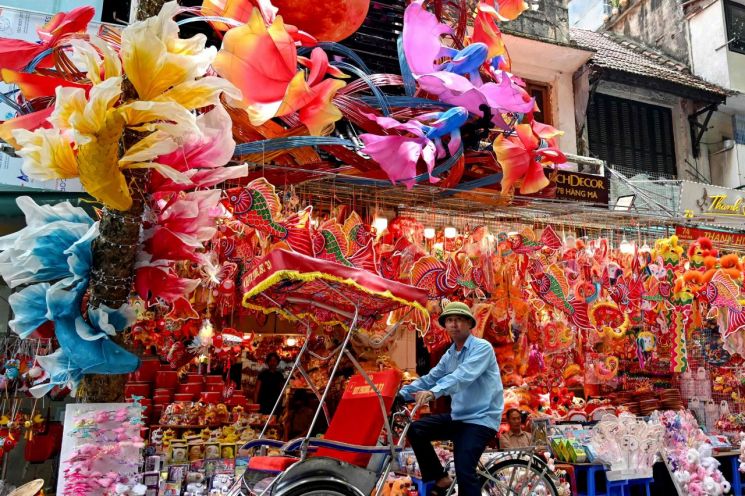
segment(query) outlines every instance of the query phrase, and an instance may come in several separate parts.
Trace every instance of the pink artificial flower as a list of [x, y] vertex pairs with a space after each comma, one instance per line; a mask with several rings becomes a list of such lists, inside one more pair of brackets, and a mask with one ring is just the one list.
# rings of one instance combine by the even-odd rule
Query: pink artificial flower
[[149, 188], [151, 192], [166, 191], [183, 191], [199, 187], [209, 187], [229, 179], [234, 179], [247, 175], [247, 165], [225, 167], [233, 156], [235, 145], [232, 134], [232, 121], [222, 105], [217, 105], [210, 111], [197, 117], [197, 125], [201, 133], [186, 136], [179, 148], [168, 154], [158, 157], [155, 161], [168, 166], [182, 173], [191, 180], [191, 184], [177, 183], [154, 170], [151, 176]]

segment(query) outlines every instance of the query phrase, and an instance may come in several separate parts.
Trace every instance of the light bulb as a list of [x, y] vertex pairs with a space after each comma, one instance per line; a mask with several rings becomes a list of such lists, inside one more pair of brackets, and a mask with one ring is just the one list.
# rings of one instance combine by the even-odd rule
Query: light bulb
[[624, 238], [620, 244], [619, 247], [621, 253], [626, 254], [633, 254], [634, 252], [634, 245]]
[[286, 342], [287, 346], [294, 347], [297, 343], [297, 339], [293, 337], [288, 337], [286, 340]]
[[311, 226], [315, 228], [317, 228], [319, 224], [319, 223], [318, 219], [314, 218], [312, 218], [310, 222]]
[[435, 229], [430, 227], [426, 228], [425, 228], [423, 232], [424, 238], [428, 239], [432, 239], [435, 237], [436, 233]]
[[457, 232], [456, 228], [452, 227], [446, 227], [444, 230], [444, 237], [447, 238], [451, 239], [456, 237], [457, 236]]
[[205, 319], [203, 322], [201, 327], [199, 331], [199, 335], [200, 339], [204, 342], [210, 339], [214, 336], [214, 330], [213, 326], [209, 320]]
[[388, 221], [386, 218], [382, 217], [375, 217], [373, 221], [373, 226], [376, 230], [378, 234], [379, 234], [386, 230], [388, 225]]

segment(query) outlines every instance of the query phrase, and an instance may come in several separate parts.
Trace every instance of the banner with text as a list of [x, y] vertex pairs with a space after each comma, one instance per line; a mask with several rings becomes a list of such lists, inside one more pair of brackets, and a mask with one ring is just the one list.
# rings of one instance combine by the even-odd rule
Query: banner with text
[[745, 230], [745, 191], [743, 191], [699, 183], [683, 181], [681, 185], [680, 204], [680, 213], [687, 219], [697, 223], [718, 225], [741, 229]]
[[575, 172], [559, 170], [555, 179], [556, 185], [556, 198], [559, 199], [601, 204], [607, 206], [609, 201], [610, 183], [608, 177]]
[[679, 226], [676, 229], [676, 234], [681, 240], [692, 241], [705, 236], [715, 243], [721, 243], [727, 245], [741, 247], [745, 248], [745, 233], [732, 233], [709, 230], [680, 226]]

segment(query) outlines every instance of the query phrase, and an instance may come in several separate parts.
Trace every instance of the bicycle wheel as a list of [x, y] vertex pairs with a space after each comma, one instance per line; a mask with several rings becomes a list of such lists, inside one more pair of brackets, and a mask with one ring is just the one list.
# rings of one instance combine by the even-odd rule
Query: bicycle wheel
[[287, 492], [283, 492], [281, 496], [357, 496], [357, 493], [341, 484], [329, 481], [313, 481], [296, 486]]
[[548, 469], [543, 465], [535, 464], [523, 459], [508, 459], [500, 462], [488, 468], [489, 476], [483, 484], [481, 494], [487, 496], [558, 496], [558, 491]]

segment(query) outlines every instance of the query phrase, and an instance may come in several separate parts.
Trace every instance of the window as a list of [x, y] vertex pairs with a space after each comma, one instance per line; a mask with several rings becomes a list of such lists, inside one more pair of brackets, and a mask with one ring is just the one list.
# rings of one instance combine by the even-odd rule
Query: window
[[587, 118], [589, 145], [591, 154], [612, 164], [637, 173], [645, 173], [653, 177], [676, 176], [676, 164], [671, 111], [667, 108], [610, 96], [596, 92], [592, 97], [587, 109]]
[[540, 110], [534, 113], [534, 118], [538, 121], [550, 125], [554, 125], [551, 109], [551, 87], [546, 84], [526, 81], [526, 86], [525, 88], [529, 95], [534, 98]]
[[724, 4], [727, 33], [727, 38], [729, 50], [745, 54], [745, 5], [731, 1], [725, 0]]

